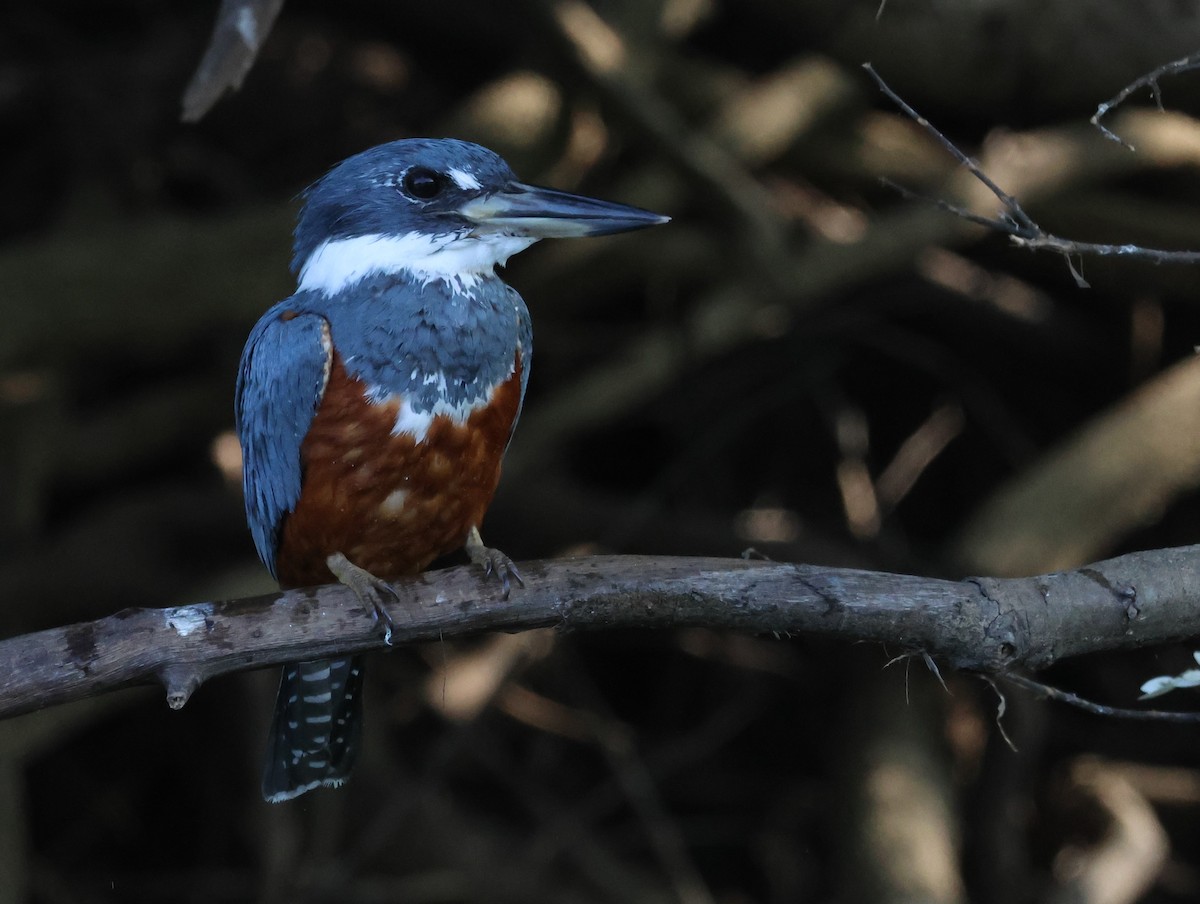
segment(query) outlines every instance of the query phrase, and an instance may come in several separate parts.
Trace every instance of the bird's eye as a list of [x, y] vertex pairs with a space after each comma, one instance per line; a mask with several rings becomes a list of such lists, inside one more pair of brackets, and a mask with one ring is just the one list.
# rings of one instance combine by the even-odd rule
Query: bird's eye
[[433, 170], [423, 167], [412, 167], [403, 175], [402, 186], [405, 192], [416, 199], [429, 200], [440, 194], [444, 187], [446, 182], [445, 176]]

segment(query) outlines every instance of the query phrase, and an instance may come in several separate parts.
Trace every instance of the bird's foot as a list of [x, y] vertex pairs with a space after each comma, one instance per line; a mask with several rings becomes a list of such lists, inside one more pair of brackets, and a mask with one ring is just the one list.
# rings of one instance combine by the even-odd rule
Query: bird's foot
[[351, 589], [371, 614], [375, 623], [382, 626], [384, 643], [390, 647], [395, 625], [385, 605], [401, 601], [398, 595], [389, 584], [365, 569], [352, 563], [344, 554], [337, 552], [327, 557], [326, 564], [339, 582]]
[[478, 527], [472, 527], [464, 544], [464, 548], [471, 562], [484, 569], [485, 575], [497, 577], [501, 581], [503, 597], [507, 601], [511, 588], [510, 577], [523, 587], [524, 581], [512, 559], [499, 550], [484, 545]]

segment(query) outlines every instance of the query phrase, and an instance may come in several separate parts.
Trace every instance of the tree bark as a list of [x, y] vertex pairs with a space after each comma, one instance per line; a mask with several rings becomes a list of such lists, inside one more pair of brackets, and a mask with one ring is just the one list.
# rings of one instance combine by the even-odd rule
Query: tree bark
[[[548, 626], [569, 630], [700, 626], [756, 633], [820, 635], [852, 641], [875, 641], [937, 657], [954, 667], [991, 673], [1041, 669], [1063, 657], [1181, 640], [1200, 633], [1200, 611], [1193, 588], [1200, 586], [1200, 546], [1131, 554], [1072, 571], [1027, 578], [946, 580], [808, 565], [713, 558], [600, 557], [532, 562], [521, 566], [527, 584], [503, 601], [498, 586], [472, 567], [451, 568], [395, 583], [397, 601], [390, 605], [393, 644], [412, 643], [493, 631], [519, 631]], [[129, 609], [98, 620], [0, 641], [0, 716], [9, 716], [130, 684], [161, 680], [172, 708], [180, 708], [202, 682], [215, 675], [290, 661], [334, 656], [385, 647], [381, 629], [348, 588], [331, 585], [266, 596], [161, 609]]]

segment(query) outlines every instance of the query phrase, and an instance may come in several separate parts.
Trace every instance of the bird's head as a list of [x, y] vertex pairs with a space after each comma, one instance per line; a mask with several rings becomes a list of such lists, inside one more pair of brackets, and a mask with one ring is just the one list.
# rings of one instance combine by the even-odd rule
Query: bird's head
[[299, 273], [300, 288], [335, 293], [374, 273], [406, 271], [419, 279], [467, 282], [492, 274], [495, 266], [542, 238], [594, 236], [633, 230], [667, 222], [669, 218], [636, 208], [521, 183], [501, 157], [478, 145], [454, 139], [406, 139], [379, 145], [342, 161], [303, 194], [304, 204], [295, 234], [293, 269]]

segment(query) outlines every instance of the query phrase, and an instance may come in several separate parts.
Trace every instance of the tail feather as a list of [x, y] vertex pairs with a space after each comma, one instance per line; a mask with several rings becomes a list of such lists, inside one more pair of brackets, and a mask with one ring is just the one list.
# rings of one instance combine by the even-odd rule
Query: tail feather
[[263, 798], [270, 802], [282, 802], [321, 786], [337, 787], [346, 780], [358, 755], [362, 728], [362, 702], [363, 660], [357, 656], [344, 659], [289, 663], [283, 669], [268, 746], [262, 786]]

